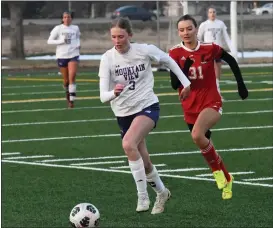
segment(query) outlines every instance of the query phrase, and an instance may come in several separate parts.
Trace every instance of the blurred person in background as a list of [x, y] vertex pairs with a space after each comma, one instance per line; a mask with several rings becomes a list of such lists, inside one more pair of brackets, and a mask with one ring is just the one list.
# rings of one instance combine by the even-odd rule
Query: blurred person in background
[[78, 25], [72, 25], [73, 13], [66, 11], [62, 14], [62, 20], [60, 25], [55, 26], [51, 32], [49, 37], [47, 43], [51, 45], [56, 45], [56, 53], [57, 63], [60, 69], [60, 71], [63, 77], [63, 86], [65, 90], [66, 94], [66, 99], [68, 103], [69, 108], [74, 108], [74, 103], [76, 96], [76, 83], [75, 81], [78, 65], [80, 53], [80, 31]]
[[[210, 7], [207, 12], [207, 15], [208, 19], [200, 24], [197, 36], [199, 40], [208, 43], [214, 43], [222, 47], [224, 46], [224, 42], [226, 43], [232, 54], [235, 59], [236, 59], [235, 52], [236, 54], [235, 49], [227, 32], [227, 28], [224, 22], [216, 18], [216, 9], [212, 7]], [[217, 85], [217, 87], [220, 93], [219, 79], [220, 81], [221, 71], [221, 67], [222, 63], [221, 59], [216, 59], [215, 62], [215, 70]]]

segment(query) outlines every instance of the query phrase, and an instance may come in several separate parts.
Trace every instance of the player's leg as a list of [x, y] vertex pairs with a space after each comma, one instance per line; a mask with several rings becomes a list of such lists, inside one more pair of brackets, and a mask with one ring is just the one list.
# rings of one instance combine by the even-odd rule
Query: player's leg
[[70, 103], [70, 107], [72, 108], [74, 107], [74, 103], [76, 96], [76, 76], [78, 65], [78, 56], [71, 59], [68, 64], [69, 80], [69, 89]]
[[69, 83], [68, 76], [68, 68], [66, 67], [60, 67], [60, 71], [63, 77], [63, 87], [65, 91], [65, 96], [68, 103], [69, 103], [69, 94], [68, 87]]
[[143, 211], [147, 211], [149, 208], [150, 202], [147, 190], [147, 180], [145, 172], [144, 163], [139, 151], [138, 148], [139, 143], [144, 139], [153, 128], [155, 124], [153, 120], [146, 116], [136, 116], [133, 120], [129, 128], [123, 138], [122, 143], [123, 148], [128, 158], [129, 165], [137, 187], [138, 195], [138, 202], [137, 206], [136, 211], [140, 212]]
[[69, 103], [69, 89], [68, 91], [69, 83], [69, 77], [67, 64], [67, 60], [65, 59], [58, 59], [57, 62], [61, 73], [63, 78], [63, 87], [65, 91], [66, 97], [67, 102]]
[[[206, 138], [210, 140], [212, 132], [209, 130], [205, 133]], [[194, 124], [187, 123], [188, 127], [190, 131], [191, 133], [194, 126]]]
[[205, 108], [199, 115], [195, 123], [191, 133], [193, 140], [195, 143], [200, 149], [204, 157], [212, 170], [217, 183], [219, 189], [223, 189], [227, 184], [227, 181], [230, 181], [230, 176], [228, 172], [226, 170], [220, 156], [216, 152], [214, 147], [210, 140], [205, 136], [206, 132], [211, 128], [220, 120], [221, 116], [219, 112], [212, 108]]
[[147, 148], [145, 140], [143, 140], [139, 143], [138, 148], [140, 153], [142, 158], [143, 158], [146, 174], [147, 181], [149, 185], [153, 188], [157, 195], [155, 203], [151, 213], [154, 214], [162, 213], [164, 210], [165, 205], [166, 201], [170, 198], [171, 195], [169, 190], [167, 189], [159, 176], [158, 172], [156, 168], [151, 162], [149, 154]]

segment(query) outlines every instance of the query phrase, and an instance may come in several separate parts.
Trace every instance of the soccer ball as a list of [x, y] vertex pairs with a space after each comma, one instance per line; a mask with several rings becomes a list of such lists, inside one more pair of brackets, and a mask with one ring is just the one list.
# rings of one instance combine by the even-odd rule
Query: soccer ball
[[71, 210], [69, 218], [70, 222], [70, 223], [74, 228], [85, 227], [97, 227], [99, 223], [100, 215], [99, 210], [93, 205], [89, 203], [81, 203], [77, 205]]

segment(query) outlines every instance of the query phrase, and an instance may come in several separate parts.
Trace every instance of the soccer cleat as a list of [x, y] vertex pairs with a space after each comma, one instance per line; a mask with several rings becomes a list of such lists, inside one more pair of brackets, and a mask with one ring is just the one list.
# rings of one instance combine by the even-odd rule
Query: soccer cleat
[[74, 102], [73, 101], [69, 101], [68, 104], [69, 109], [70, 108], [74, 108]]
[[138, 199], [136, 211], [139, 212], [144, 212], [149, 210], [150, 201], [149, 198], [148, 193], [143, 193], [145, 194], [138, 194]]
[[227, 183], [227, 181], [224, 174], [222, 170], [217, 170], [219, 171], [215, 171], [214, 170], [213, 175], [216, 181], [216, 183], [218, 187], [218, 189], [224, 189], [222, 188], [226, 187]]
[[165, 203], [170, 199], [171, 195], [170, 191], [166, 188], [165, 189], [162, 193], [158, 193], [156, 199], [155, 204], [154, 202], [154, 206], [152, 210], [151, 214], [158, 214], [163, 212], [164, 211]]
[[232, 186], [234, 179], [234, 178], [231, 174], [230, 177], [231, 178], [229, 182], [228, 181], [226, 187], [223, 188], [222, 197], [224, 200], [227, 199], [231, 199], [232, 197]]

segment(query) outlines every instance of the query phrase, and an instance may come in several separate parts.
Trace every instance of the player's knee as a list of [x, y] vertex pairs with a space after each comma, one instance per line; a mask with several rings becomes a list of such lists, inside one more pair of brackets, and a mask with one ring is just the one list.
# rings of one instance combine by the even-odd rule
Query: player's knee
[[199, 145], [202, 141], [205, 136], [204, 137], [204, 133], [203, 135], [200, 131], [195, 130], [194, 129], [191, 133], [192, 138], [195, 144]]
[[135, 153], [133, 152], [137, 151], [137, 145], [134, 141], [126, 139], [123, 139], [122, 142], [122, 146], [126, 154], [129, 155], [132, 153]]

